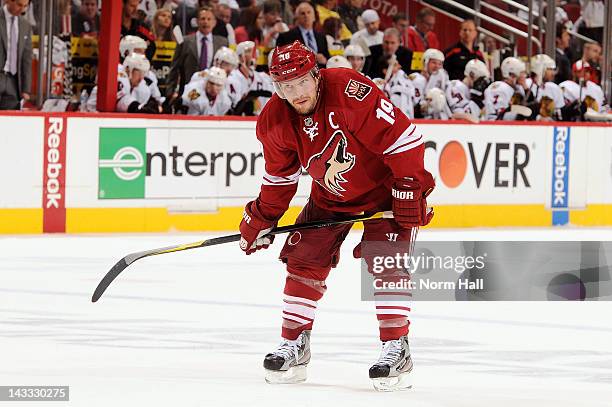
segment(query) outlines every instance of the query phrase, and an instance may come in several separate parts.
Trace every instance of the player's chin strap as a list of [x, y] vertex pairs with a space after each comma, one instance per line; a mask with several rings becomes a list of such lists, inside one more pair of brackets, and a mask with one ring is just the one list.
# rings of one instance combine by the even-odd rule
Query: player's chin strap
[[[118, 275], [131, 264], [140, 259], [147, 257], [198, 248], [217, 245], [232, 242], [238, 242], [241, 238], [241, 234], [234, 234], [210, 239], [197, 242], [138, 252], [129, 254], [124, 257], [111, 268], [97, 286], [92, 297], [92, 302], [96, 302], [102, 295]], [[321, 228], [343, 224], [349, 224], [371, 220], [385, 218], [394, 218], [391, 211], [386, 212], [377, 212], [373, 214], [360, 214], [346, 217], [342, 219], [314, 221], [273, 228], [268, 235], [274, 235], [312, 228]]]

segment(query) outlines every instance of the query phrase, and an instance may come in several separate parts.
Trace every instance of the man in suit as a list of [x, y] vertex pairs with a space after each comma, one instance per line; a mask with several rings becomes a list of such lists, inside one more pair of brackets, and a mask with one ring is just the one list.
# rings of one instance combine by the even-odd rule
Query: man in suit
[[297, 7], [295, 11], [296, 27], [284, 33], [280, 33], [275, 44], [279, 46], [290, 44], [297, 40], [311, 49], [315, 53], [317, 62], [319, 66], [324, 68], [330, 56], [327, 45], [327, 41], [324, 34], [314, 31], [313, 27], [316, 19], [314, 6], [310, 2], [303, 1]]
[[370, 55], [366, 59], [364, 66], [364, 71], [370, 78], [384, 78], [381, 65], [381, 61], [383, 61], [383, 56], [389, 56], [395, 54], [398, 62], [400, 63], [402, 70], [407, 73], [411, 73], [412, 51], [400, 45], [400, 32], [395, 28], [391, 27], [384, 31], [382, 44], [369, 47], [370, 51]]
[[30, 99], [32, 60], [31, 26], [22, 14], [27, 8], [29, 0], [6, 0], [5, 4], [0, 10], [0, 110], [19, 110], [21, 98], [26, 101]]
[[168, 78], [167, 95], [171, 102], [182, 94], [185, 85], [191, 78], [194, 73], [209, 68], [213, 66], [213, 58], [218, 49], [224, 46], [228, 46], [228, 39], [211, 33], [216, 24], [216, 18], [211, 8], [207, 7], [202, 7], [197, 11], [198, 31], [194, 34], [187, 36], [182, 44], [179, 44], [176, 49]]

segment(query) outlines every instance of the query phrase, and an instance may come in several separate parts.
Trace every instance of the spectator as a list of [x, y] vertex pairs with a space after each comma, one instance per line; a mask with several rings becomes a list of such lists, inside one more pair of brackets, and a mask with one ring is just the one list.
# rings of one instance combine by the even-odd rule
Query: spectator
[[278, 34], [289, 30], [289, 27], [281, 20], [281, 3], [277, 0], [266, 0], [263, 4], [264, 22], [263, 33], [264, 37], [264, 41], [269, 49], [275, 48]]
[[189, 81], [193, 74], [198, 71], [203, 70], [211, 66], [213, 57], [219, 48], [229, 45], [227, 39], [222, 37], [213, 35], [212, 30], [216, 23], [216, 19], [211, 9], [207, 7], [203, 7], [198, 10], [198, 31], [194, 34], [185, 37], [184, 42], [178, 45], [176, 49], [168, 78], [167, 94], [171, 102], [175, 100], [182, 93], [186, 82]]
[[236, 44], [235, 32], [233, 27], [231, 23], [232, 15], [232, 8], [228, 5], [224, 3], [219, 3], [216, 7], [214, 11], [217, 21], [217, 22], [212, 32], [214, 36], [215, 35], [221, 36], [227, 38], [230, 46], [235, 46]]
[[462, 79], [464, 76], [464, 72], [465, 66], [469, 60], [477, 58], [484, 62], [484, 58], [482, 54], [475, 45], [475, 41], [477, 36], [477, 30], [474, 20], [468, 19], [461, 22], [459, 37], [460, 35], [460, 41], [446, 50], [445, 55], [444, 67], [448, 74], [450, 79]]
[[319, 18], [319, 24], [324, 25], [325, 21], [329, 18], [335, 18], [339, 20], [341, 25], [340, 32], [340, 40], [347, 43], [350, 39], [353, 33], [340, 21], [340, 16], [337, 12], [333, 11], [337, 6], [337, 0], [317, 0], [317, 4], [316, 8]]
[[0, 31], [5, 34], [5, 40], [0, 41], [0, 64], [2, 68], [0, 72], [0, 110], [18, 110], [20, 106], [20, 100], [26, 101], [30, 99], [31, 76], [32, 68], [32, 36], [31, 27], [26, 18], [22, 15], [28, 6], [29, 0], [7, 0], [0, 10]]
[[383, 62], [386, 68], [388, 57], [395, 54], [402, 70], [410, 73], [412, 57], [412, 51], [404, 47], [400, 46], [400, 32], [395, 28], [392, 27], [385, 30], [383, 37], [382, 44], [376, 45], [370, 47], [370, 56], [366, 57], [365, 68], [366, 74], [372, 78], [383, 78]]
[[100, 23], [100, 16], [98, 10], [98, 0], [82, 0], [78, 13], [72, 17], [72, 34], [75, 36], [80, 36], [84, 35], [91, 36], [96, 36], [99, 31]]
[[172, 14], [170, 10], [165, 8], [159, 8], [155, 13], [153, 18], [152, 25], [152, 31], [154, 35], [156, 41], [176, 41], [172, 32]]
[[393, 16], [392, 21], [393, 27], [397, 29], [400, 33], [401, 39], [401, 44], [399, 45], [406, 46], [407, 46], [405, 41], [403, 37], [405, 33], [409, 26], [408, 18], [407, 18], [406, 14], [402, 13], [398, 13]]
[[556, 28], [556, 49], [555, 60], [557, 68], [557, 72], [555, 78], [555, 83], [559, 84], [571, 78], [571, 63], [566, 53], [567, 48], [569, 47], [570, 35], [566, 28], [563, 24], [557, 23]]
[[330, 55], [342, 55], [344, 47], [341, 38], [341, 33], [342, 23], [340, 19], [335, 17], [331, 17], [326, 19], [323, 25], [323, 31], [326, 36], [328, 48]]
[[413, 51], [423, 52], [430, 48], [440, 49], [438, 38], [433, 30], [435, 25], [435, 14], [433, 10], [429, 8], [423, 8], [417, 13], [415, 26], [411, 26], [405, 31], [404, 40], [404, 45]]
[[368, 9], [362, 13], [361, 17], [365, 26], [365, 28], [354, 33], [351, 39], [351, 44], [360, 44], [363, 40], [368, 48], [369, 47], [382, 44], [383, 38], [383, 32], [379, 31], [380, 19], [376, 10]]
[[261, 8], [257, 6], [252, 6], [242, 10], [240, 17], [240, 21], [239, 25], [235, 30], [236, 42], [239, 43], [246, 41], [251, 41], [255, 42], [257, 48], [263, 41], [263, 36], [264, 16]]
[[342, 21], [345, 25], [351, 32], [351, 33], [355, 33], [364, 27], [363, 22], [361, 19], [361, 15], [364, 11], [362, 7], [364, 0], [344, 0], [342, 4], [338, 7], [338, 12]]
[[148, 47], [146, 53], [147, 60], [152, 60], [153, 56], [155, 53], [155, 38], [151, 31], [136, 18], [134, 17], [137, 15], [139, 0], [123, 0], [121, 36], [132, 35], [138, 36], [144, 39], [148, 42]]
[[327, 46], [327, 41], [324, 34], [314, 31], [314, 24], [316, 20], [314, 7], [310, 2], [301, 1], [295, 10], [296, 22], [296, 27], [284, 33], [279, 34], [277, 41], [277, 46], [280, 46], [292, 43], [297, 40], [312, 49], [316, 56], [317, 62], [320, 67], [325, 67], [327, 60], [330, 56]]

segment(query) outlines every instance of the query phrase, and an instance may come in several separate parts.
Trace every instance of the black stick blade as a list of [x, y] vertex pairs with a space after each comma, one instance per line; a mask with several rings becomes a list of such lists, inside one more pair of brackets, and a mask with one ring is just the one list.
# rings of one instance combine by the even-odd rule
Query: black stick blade
[[96, 288], [92, 297], [92, 302], [96, 303], [109, 286], [122, 271], [129, 265], [126, 260], [126, 258], [122, 258], [119, 262], [116, 263], [100, 282]]

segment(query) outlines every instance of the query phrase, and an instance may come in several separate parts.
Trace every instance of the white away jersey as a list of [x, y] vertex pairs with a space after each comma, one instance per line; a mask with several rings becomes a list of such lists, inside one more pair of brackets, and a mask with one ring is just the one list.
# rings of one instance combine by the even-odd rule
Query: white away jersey
[[185, 87], [182, 97], [183, 104], [188, 107], [188, 115], [221, 116], [226, 114], [231, 107], [231, 101], [227, 93], [226, 89], [223, 89], [215, 99], [211, 101], [205, 92], [205, 88], [207, 81], [197, 81], [188, 83]]
[[384, 89], [392, 103], [411, 119], [414, 119], [414, 105], [415, 89], [413, 82], [405, 72], [401, 69], [396, 72], [385, 86]]
[[[484, 98], [485, 120], [496, 120], [501, 113], [510, 110], [510, 106], [515, 89], [507, 83], [503, 81], [495, 81], [484, 91]], [[505, 114], [504, 119], [510, 120], [516, 118], [514, 117], [510, 118], [511, 115]]]

